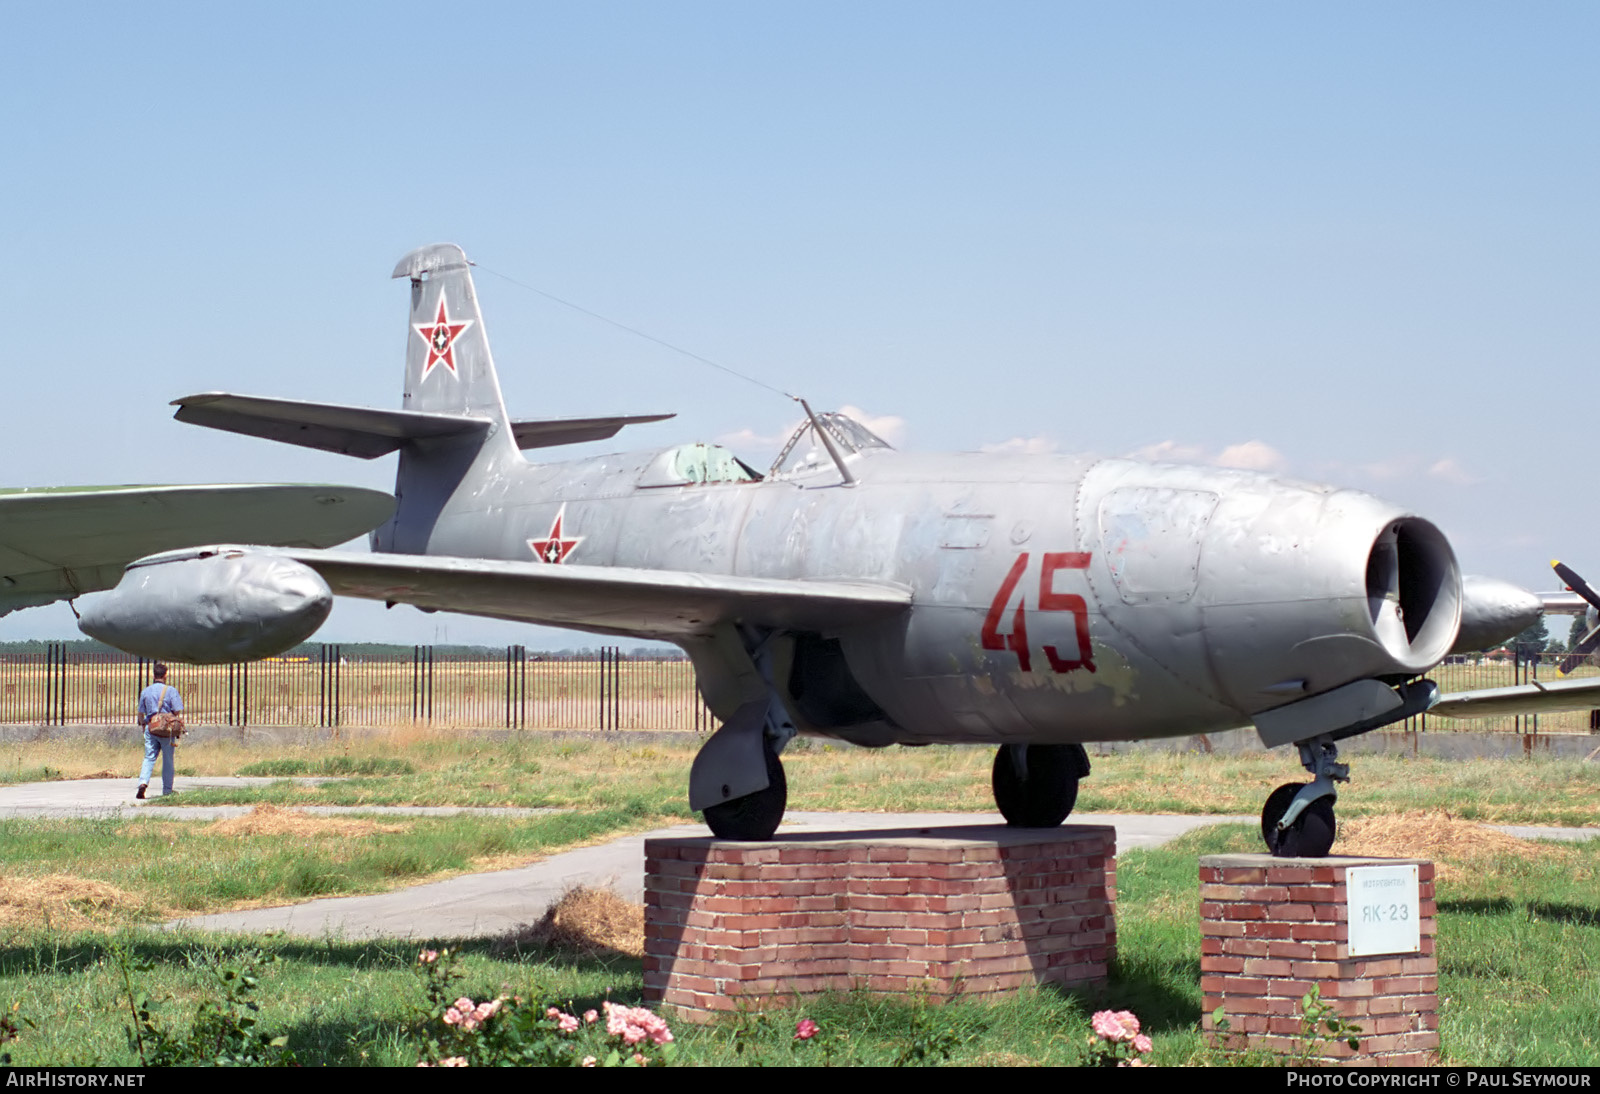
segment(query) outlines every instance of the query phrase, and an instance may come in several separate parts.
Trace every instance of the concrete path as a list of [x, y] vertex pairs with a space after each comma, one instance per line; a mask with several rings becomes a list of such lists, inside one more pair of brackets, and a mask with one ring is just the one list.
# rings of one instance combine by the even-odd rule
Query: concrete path
[[[442, 939], [499, 935], [534, 921], [569, 888], [579, 884], [608, 886], [629, 900], [642, 901], [644, 839], [657, 836], [705, 836], [704, 826], [692, 823], [562, 853], [526, 867], [460, 877], [374, 896], [330, 898], [297, 905], [190, 918], [167, 926], [247, 932], [275, 930], [303, 937]], [[208, 820], [248, 813], [248, 806], [158, 807], [148, 814], [150, 803], [133, 801], [130, 780], [108, 779], [33, 783], [0, 788], [0, 817], [122, 817], [140, 815], [177, 819]], [[791, 811], [781, 832], [955, 829], [973, 830], [1002, 823], [998, 814], [935, 813], [885, 814]], [[1115, 826], [1119, 854], [1133, 848], [1158, 846], [1197, 827], [1225, 823], [1256, 823], [1256, 816], [1206, 816], [1073, 814], [1071, 823]], [[417, 816], [483, 813], [531, 815], [556, 811], [542, 809], [439, 807], [305, 807], [315, 814], [393, 814]], [[1600, 836], [1600, 828], [1551, 828], [1500, 825], [1501, 830], [1523, 838], [1586, 839]], [[178, 778], [175, 789], [260, 785], [282, 780], [267, 778]], [[328, 780], [314, 778], [293, 780], [309, 784]]]
[[[212, 820], [248, 814], [255, 806], [188, 806], [160, 803], [159, 780], [151, 787], [152, 799], [135, 800], [136, 781], [129, 779], [104, 779], [39, 782], [0, 787], [0, 817], [72, 818], [77, 817], [129, 817], [146, 814], [164, 819], [191, 820]], [[563, 811], [549, 808], [386, 806], [369, 805], [365, 806], [297, 806], [293, 807], [315, 815], [361, 814], [366, 815], [401, 814], [412, 816], [450, 816], [464, 813], [531, 816]], [[262, 786], [285, 781], [311, 786], [340, 780], [335, 777], [304, 777], [288, 779], [265, 777], [176, 777], [173, 788], [180, 803], [183, 793], [202, 789]]]

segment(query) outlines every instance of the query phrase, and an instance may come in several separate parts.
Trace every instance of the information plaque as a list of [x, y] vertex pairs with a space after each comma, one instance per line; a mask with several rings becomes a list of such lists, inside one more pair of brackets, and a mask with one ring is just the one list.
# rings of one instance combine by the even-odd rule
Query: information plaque
[[1413, 865], [1350, 867], [1346, 872], [1346, 885], [1348, 924], [1348, 954], [1352, 957], [1420, 952], [1421, 932], [1418, 865]]

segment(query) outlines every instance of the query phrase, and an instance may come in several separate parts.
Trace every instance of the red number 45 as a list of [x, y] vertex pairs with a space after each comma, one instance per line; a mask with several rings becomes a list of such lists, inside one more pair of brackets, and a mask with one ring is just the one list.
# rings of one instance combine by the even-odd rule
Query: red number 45
[[[1056, 592], [1053, 585], [1058, 570], [1087, 569], [1092, 555], [1086, 552], [1058, 552], [1042, 554], [1038, 611], [1067, 611], [1073, 613], [1078, 650], [1075, 659], [1062, 658], [1054, 646], [1044, 646], [1043, 650], [1053, 671], [1059, 674], [1071, 672], [1081, 668], [1095, 672], [1090, 643], [1087, 605], [1082, 596]], [[1012, 619], [1010, 633], [1002, 635], [999, 630], [1005, 611], [1028, 565], [1029, 553], [1023, 552], [1018, 556], [999, 589], [987, 612], [981, 631], [981, 646], [987, 650], [1011, 650], [1016, 654], [1021, 671], [1032, 672], [1026, 625], [1026, 594], [1018, 599]]]

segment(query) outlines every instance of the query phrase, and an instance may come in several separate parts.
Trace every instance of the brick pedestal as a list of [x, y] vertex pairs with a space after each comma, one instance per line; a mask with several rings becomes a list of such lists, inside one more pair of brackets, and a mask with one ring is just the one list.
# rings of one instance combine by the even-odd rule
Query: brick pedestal
[[[1328, 1062], [1407, 1066], [1431, 1066], [1439, 1043], [1434, 866], [1424, 860], [1335, 857], [1320, 859], [1282, 859], [1250, 854], [1201, 857], [1201, 975], [1203, 1024], [1217, 1045], [1241, 1050], [1255, 1049], [1293, 1056], [1302, 1052], [1302, 997], [1314, 987], [1340, 1017], [1360, 1027], [1360, 1045], [1354, 1052], [1343, 1041], [1326, 1041], [1316, 1046], [1317, 1057]], [[1421, 941], [1418, 953], [1349, 957], [1346, 873], [1352, 867], [1410, 865], [1418, 865]], [[1213, 1014], [1220, 1005], [1231, 1025], [1226, 1044], [1215, 1034]]]
[[731, 842], [702, 837], [647, 840], [644, 993], [647, 1003], [670, 1005], [690, 1021], [829, 991], [918, 992], [934, 998], [998, 995], [1032, 983], [1088, 984], [1104, 981], [1114, 948], [1115, 832], [1108, 826], [1071, 826], [1043, 831], [984, 827], [806, 834], [763, 842]]

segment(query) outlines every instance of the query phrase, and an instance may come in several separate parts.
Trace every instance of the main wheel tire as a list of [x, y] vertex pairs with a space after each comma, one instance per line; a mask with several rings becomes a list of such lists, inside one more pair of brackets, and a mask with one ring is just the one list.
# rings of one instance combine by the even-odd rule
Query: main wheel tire
[[1333, 797], [1327, 796], [1312, 801], [1288, 828], [1279, 830], [1278, 823], [1304, 784], [1290, 783], [1278, 787], [1268, 798], [1263, 810], [1261, 822], [1263, 839], [1272, 855], [1282, 858], [1321, 858], [1328, 854], [1335, 840], [1336, 828]]
[[776, 831], [786, 810], [787, 792], [785, 772], [780, 760], [768, 742], [763, 745], [769, 784], [764, 790], [706, 808], [702, 816], [716, 838], [744, 841], [762, 841], [770, 839]]
[[1060, 825], [1071, 812], [1075, 804], [1079, 785], [1080, 758], [1074, 745], [1028, 745], [1026, 749], [1027, 778], [1022, 778], [1013, 762], [1011, 746], [1000, 746], [993, 765], [992, 786], [996, 805], [1011, 827], [1048, 828]]

